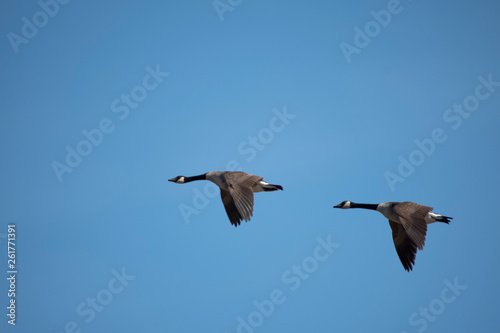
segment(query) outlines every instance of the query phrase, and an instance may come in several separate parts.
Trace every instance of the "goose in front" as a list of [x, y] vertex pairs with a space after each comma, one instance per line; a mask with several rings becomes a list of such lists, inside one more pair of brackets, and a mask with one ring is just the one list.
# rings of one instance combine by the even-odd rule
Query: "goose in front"
[[217, 185], [220, 189], [220, 195], [230, 222], [236, 227], [240, 224], [242, 220], [249, 221], [253, 214], [254, 197], [252, 193], [257, 192], [283, 190], [283, 186], [270, 184], [264, 181], [262, 177], [238, 171], [233, 172], [229, 171], [212, 171], [196, 176], [189, 177], [183, 176], [178, 176], [168, 180], [175, 183], [182, 184], [199, 180], [208, 180]]
[[359, 208], [374, 210], [378, 211], [384, 215], [389, 221], [390, 226], [392, 230], [392, 236], [397, 253], [405, 270], [410, 271], [415, 263], [417, 249], [422, 250], [424, 245], [427, 229], [427, 224], [438, 222], [449, 223], [452, 218], [431, 212], [434, 208], [411, 202], [388, 202], [377, 204], [360, 204], [349, 201], [345, 201], [333, 207], [342, 209]]

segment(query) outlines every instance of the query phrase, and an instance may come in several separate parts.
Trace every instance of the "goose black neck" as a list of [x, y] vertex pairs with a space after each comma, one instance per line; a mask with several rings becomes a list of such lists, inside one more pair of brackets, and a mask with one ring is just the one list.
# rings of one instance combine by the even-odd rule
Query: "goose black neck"
[[193, 181], [202, 180], [206, 180], [206, 174], [201, 174], [203, 175], [199, 175], [190, 177], [185, 177], [184, 183], [185, 181], [185, 183]]
[[360, 208], [364, 209], [377, 210], [378, 204], [371, 204], [355, 203], [351, 202], [350, 207], [351, 208]]

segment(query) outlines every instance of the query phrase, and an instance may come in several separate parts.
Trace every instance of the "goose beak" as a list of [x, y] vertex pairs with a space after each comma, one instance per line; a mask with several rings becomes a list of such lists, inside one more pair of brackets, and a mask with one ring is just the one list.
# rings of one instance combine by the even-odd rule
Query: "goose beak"
[[340, 203], [339, 205], [338, 203], [338, 205], [332, 207], [335, 208], [342, 208]]
[[173, 182], [175, 182], [175, 180], [173, 177], [172, 179], [168, 179], [168, 181]]

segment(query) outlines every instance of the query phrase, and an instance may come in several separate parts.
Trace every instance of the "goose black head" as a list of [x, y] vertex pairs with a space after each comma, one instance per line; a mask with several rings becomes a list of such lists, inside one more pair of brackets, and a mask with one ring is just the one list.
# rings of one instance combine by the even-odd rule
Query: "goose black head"
[[335, 208], [347, 209], [351, 207], [351, 202], [349, 201], [344, 201], [339, 204], [335, 206], [332, 207]]
[[185, 176], [181, 176], [181, 175], [174, 178], [170, 179], [168, 179], [168, 181], [176, 183], [181, 184], [185, 183]]

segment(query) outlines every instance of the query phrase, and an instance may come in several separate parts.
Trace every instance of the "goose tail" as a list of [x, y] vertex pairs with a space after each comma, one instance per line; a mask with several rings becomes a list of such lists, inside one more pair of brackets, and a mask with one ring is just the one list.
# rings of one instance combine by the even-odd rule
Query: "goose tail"
[[449, 221], [454, 218], [447, 216], [445, 216], [431, 212], [430, 212], [426, 215], [425, 220], [427, 224], [428, 224], [436, 222], [440, 222], [448, 224], [452, 221]]
[[263, 187], [264, 191], [270, 191], [283, 190], [283, 187], [281, 185], [267, 184], [262, 184], [262, 189]]
[[436, 218], [436, 221], [441, 222], [448, 224], [452, 221], [449, 220], [453, 219], [452, 217], [444, 216], [441, 215]]

